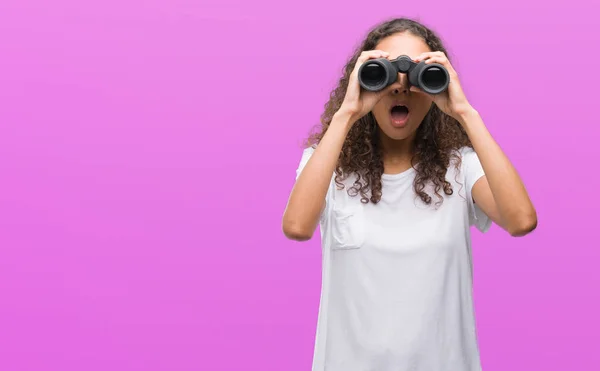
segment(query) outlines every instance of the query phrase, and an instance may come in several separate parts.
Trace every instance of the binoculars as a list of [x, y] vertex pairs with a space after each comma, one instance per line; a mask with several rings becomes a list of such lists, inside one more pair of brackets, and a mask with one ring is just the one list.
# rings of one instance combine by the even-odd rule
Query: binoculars
[[375, 92], [382, 90], [396, 82], [398, 73], [402, 73], [407, 74], [409, 83], [429, 94], [435, 95], [445, 91], [449, 85], [450, 79], [447, 69], [440, 64], [436, 63], [427, 64], [423, 61], [416, 63], [408, 55], [402, 55], [393, 60], [382, 58], [369, 60], [362, 64], [358, 72], [358, 77], [361, 87], [366, 90]]

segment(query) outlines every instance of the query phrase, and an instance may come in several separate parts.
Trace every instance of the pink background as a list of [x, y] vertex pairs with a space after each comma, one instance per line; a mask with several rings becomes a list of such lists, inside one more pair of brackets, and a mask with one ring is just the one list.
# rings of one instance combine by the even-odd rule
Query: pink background
[[310, 369], [320, 287], [320, 255], [318, 238], [302, 245], [285, 240], [280, 229], [280, 220], [301, 154], [300, 142], [317, 118], [349, 52], [371, 25], [393, 15], [416, 17], [437, 29], [446, 41], [468, 95], [525, 179], [539, 213], [539, 229], [527, 238], [513, 240], [495, 226], [488, 235], [475, 234], [475, 291], [482, 359], [485, 371], [600, 370], [600, 252], [598, 216], [600, 205], [598, 89], [600, 84], [597, 16], [600, 6], [593, 0], [556, 3], [545, 1], [462, 2], [338, 1], [156, 0], [58, 1], [2, 0], [0, 12], [0, 371], [215, 370], [301, 371]]

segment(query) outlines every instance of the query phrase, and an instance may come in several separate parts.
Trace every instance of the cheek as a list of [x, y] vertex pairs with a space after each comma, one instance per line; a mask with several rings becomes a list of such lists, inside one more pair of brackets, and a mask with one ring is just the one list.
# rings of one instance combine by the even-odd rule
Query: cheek
[[426, 97], [420, 97], [419, 100], [415, 100], [413, 105], [413, 109], [414, 117], [419, 119], [422, 120], [429, 111], [432, 106], [433, 102], [432, 98]]
[[423, 94], [419, 94], [415, 97], [414, 101], [416, 105], [420, 107], [425, 107], [425, 109], [429, 109], [429, 108], [433, 103], [433, 98], [427, 95]]
[[372, 112], [376, 119], [379, 120], [383, 119], [388, 112], [387, 107], [386, 109], [385, 105], [380, 102], [373, 107]]

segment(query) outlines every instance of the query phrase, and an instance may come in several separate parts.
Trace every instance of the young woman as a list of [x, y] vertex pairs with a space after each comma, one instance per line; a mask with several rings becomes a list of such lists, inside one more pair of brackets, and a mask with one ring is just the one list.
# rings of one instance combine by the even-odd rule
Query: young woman
[[[321, 131], [311, 137], [301, 159], [296, 180], [283, 217], [283, 231], [288, 238], [300, 241], [309, 240], [320, 224], [323, 252], [323, 281], [313, 366], [313, 371], [481, 371], [473, 310], [470, 227], [486, 232], [493, 222], [513, 236], [523, 236], [534, 230], [537, 224], [536, 212], [514, 167], [487, 130], [477, 110], [469, 103], [440, 39], [428, 27], [409, 19], [393, 19], [375, 27], [346, 66], [338, 87], [333, 92], [322, 117]], [[357, 69], [368, 60], [378, 58], [393, 59], [406, 54], [416, 62], [443, 64], [450, 76], [449, 86], [442, 94], [430, 95], [409, 84], [406, 75], [399, 73], [397, 81], [381, 92], [370, 92], [360, 88]]]

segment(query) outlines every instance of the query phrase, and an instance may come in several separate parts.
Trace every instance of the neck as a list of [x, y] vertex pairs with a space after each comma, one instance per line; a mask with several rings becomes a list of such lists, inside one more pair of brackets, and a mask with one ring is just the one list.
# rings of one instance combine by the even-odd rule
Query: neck
[[391, 174], [396, 174], [404, 171], [408, 169], [412, 166], [411, 162], [414, 151], [414, 134], [407, 138], [400, 140], [396, 140], [389, 137], [382, 132], [380, 132], [380, 141], [383, 153], [384, 173]]
[[384, 161], [387, 160], [397, 161], [399, 160], [406, 159], [410, 160], [414, 152], [414, 134], [407, 138], [400, 140], [396, 140], [389, 137], [382, 132], [380, 132], [380, 141], [383, 152]]

